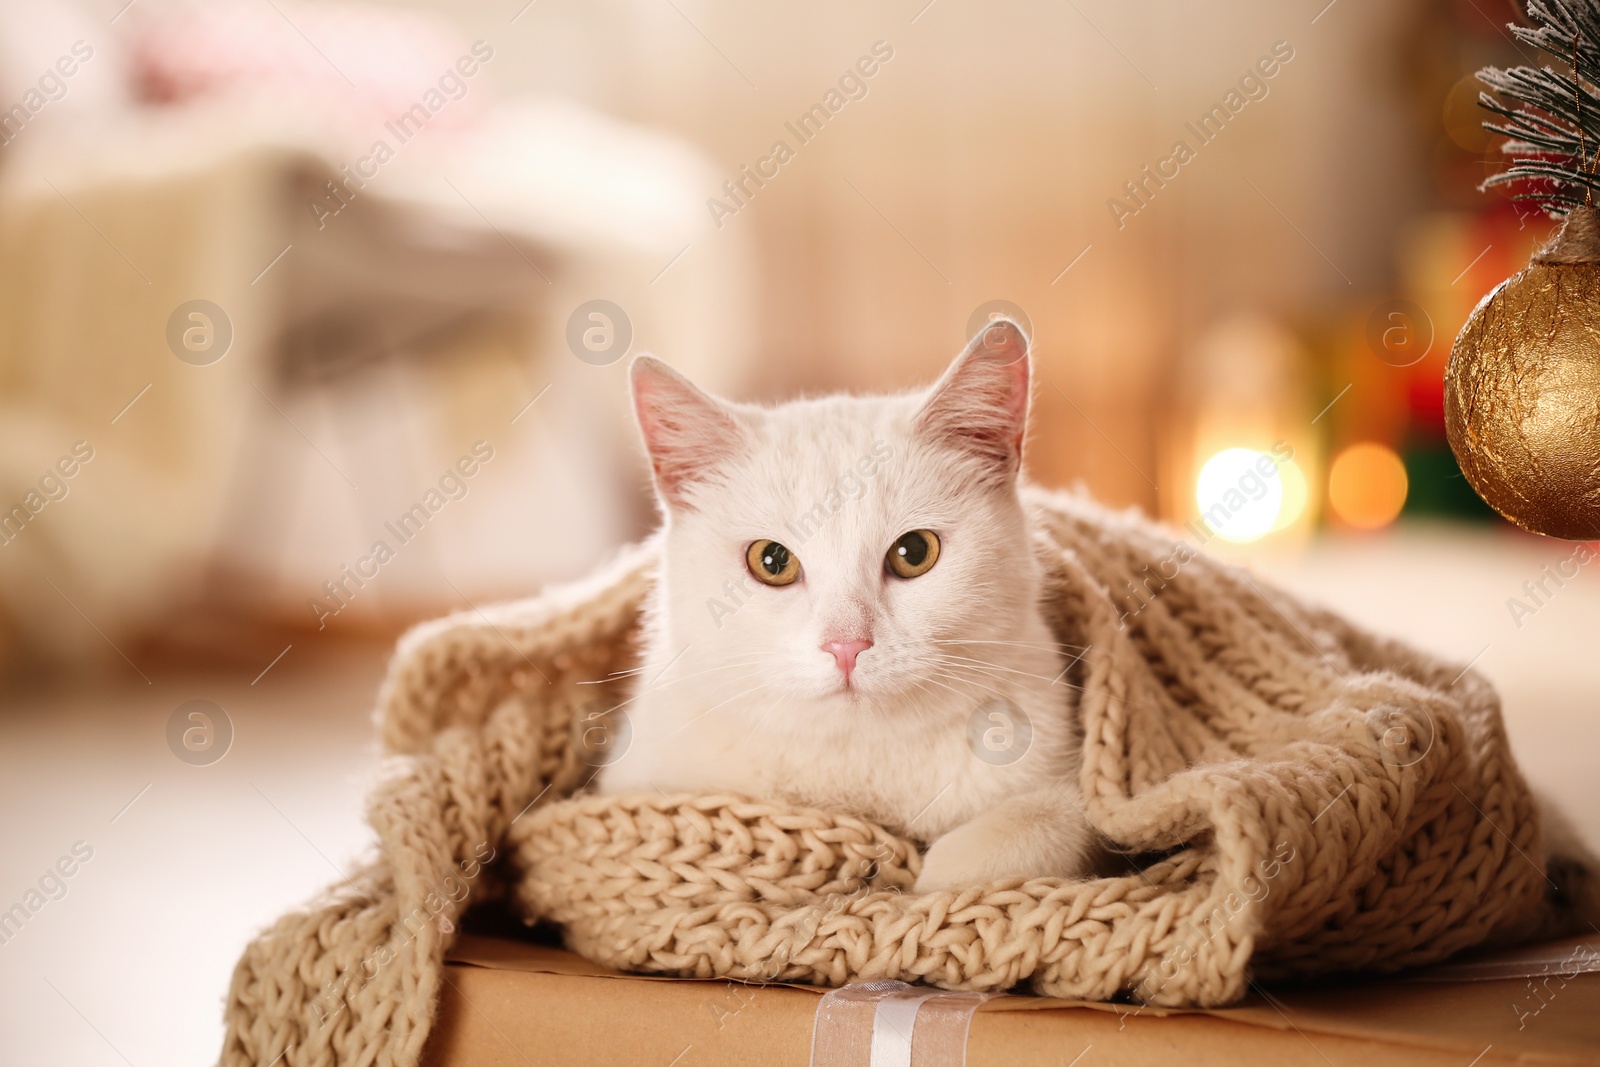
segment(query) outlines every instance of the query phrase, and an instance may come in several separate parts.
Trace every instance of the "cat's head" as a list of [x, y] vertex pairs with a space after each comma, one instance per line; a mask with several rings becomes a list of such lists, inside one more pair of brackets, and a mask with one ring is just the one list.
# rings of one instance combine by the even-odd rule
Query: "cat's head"
[[665, 518], [663, 573], [655, 626], [672, 650], [691, 650], [696, 669], [721, 671], [705, 680], [706, 691], [731, 693], [733, 684], [810, 700], [874, 701], [935, 687], [960, 642], [1004, 642], [1035, 608], [1038, 580], [1017, 488], [1030, 391], [1028, 339], [1015, 323], [997, 319], [967, 346], [937, 383], [927, 390], [886, 397], [829, 396], [764, 407], [712, 399], [660, 361], [643, 355], [631, 367], [634, 404]]

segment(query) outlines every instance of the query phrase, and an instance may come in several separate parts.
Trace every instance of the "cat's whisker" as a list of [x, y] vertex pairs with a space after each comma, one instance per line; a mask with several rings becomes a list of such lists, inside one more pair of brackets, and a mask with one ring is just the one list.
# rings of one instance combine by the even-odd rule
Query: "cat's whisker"
[[1052, 641], [1021, 641], [1009, 639], [985, 639], [965, 637], [931, 638], [934, 643], [947, 644], [982, 644], [1009, 645], [1033, 648], [1078, 648], [1085, 647], [1070, 642]]
[[611, 672], [599, 679], [579, 683], [582, 684], [602, 684], [609, 680], [622, 678], [641, 673], [646, 669], [642, 666]]
[[971, 685], [1005, 699], [1009, 699], [1009, 694], [998, 688], [981, 682], [974, 678], [960, 674], [943, 667], [935, 666], [935, 672], [945, 677]]
[[951, 686], [938, 680], [938, 678], [931, 676], [927, 676], [924, 680], [945, 689], [959, 697], [965, 698], [969, 698], [972, 694], [963, 693]]
[[[1004, 676], [990, 674], [989, 671], [996, 670], [1054, 684], [1060, 684], [1075, 691], [1083, 691], [1082, 686], [1064, 680], [1061, 675], [1051, 678], [1005, 667], [997, 664], [988, 664], [984, 661], [962, 662], [945, 657], [936, 662], [936, 667], [953, 668], [983, 672], [984, 676], [997, 681], [1006, 681]], [[976, 680], [957, 673], [952, 675], [977, 685]], [[948, 671], [946, 676], [952, 676]]]
[[[612, 673], [600, 679], [582, 681], [576, 684], [587, 685], [603, 685], [644, 674], [652, 669], [652, 665], [643, 665], [638, 667]], [[723, 669], [730, 666], [747, 665], [761, 659], [781, 655], [777, 652], [758, 652], [725, 661], [705, 670]], [[691, 675], [681, 676], [673, 681], [695, 677], [706, 672], [704, 670]]]
[[[614, 711], [620, 710], [633, 703], [650, 694], [642, 693], [619, 704], [608, 710], [608, 713]], [[748, 675], [739, 677], [730, 680], [734, 685], [738, 685], [748, 681], [751, 676]], [[734, 695], [737, 696], [741, 696], [760, 688], [760, 684], [758, 684], [746, 690], [742, 693]], [[690, 725], [686, 723], [685, 726]], [[728, 699], [734, 699], [733, 697]], [[720, 704], [715, 706], [720, 706]]]
[[952, 656], [941, 653], [939, 662], [949, 665], [959, 665], [973, 669], [985, 671], [1001, 671], [1006, 673], [1047, 682], [1053, 681], [1055, 677], [1037, 674], [990, 661], [969, 657]]
[[[619, 710], [647, 696], [652, 695], [673, 685], [696, 679], [713, 672], [741, 667], [751, 667], [749, 663], [730, 663], [713, 667], [663, 683], [644, 687], [639, 692], [608, 709], [608, 713]], [[753, 674], [732, 679], [734, 684], [740, 684]]]
[[756, 685], [712, 705], [697, 715], [681, 724], [678, 728], [665, 735], [663, 739], [673, 737], [717, 709], [734, 700], [748, 695], [762, 688], [767, 683], [764, 679]]
[[1032, 649], [1064, 650], [1074, 652], [1086, 651], [1091, 647], [1062, 642], [1053, 642], [1045, 643], [959, 638], [961, 639], [930, 639], [929, 643], [937, 645], [1001, 645]]
[[711, 671], [743, 666], [746, 667], [753, 666], [764, 659], [777, 656], [778, 653], [767, 652], [746, 655], [725, 660], [688, 674], [676, 674], [663, 683], [662, 679], [675, 664], [671, 664], [657, 674], [656, 678], [647, 684], [644, 689], [658, 688], [666, 684], [673, 684], [700, 676]]
[[782, 692], [778, 701], [770, 705], [761, 715], [753, 729], [758, 730], [762, 729], [773, 715], [786, 704], [795, 693], [796, 689], [790, 688]]
[[[660, 692], [675, 685], [702, 678], [713, 673], [741, 668], [751, 669], [763, 660], [779, 656], [778, 652], [757, 652], [748, 654], [685, 675], [681, 675], [664, 680], [658, 679], [654, 682], [641, 688], [637, 693], [607, 709], [607, 714], [621, 710], [649, 695]], [[755, 676], [753, 672], [722, 680], [738, 685]], [[642, 671], [650, 668], [642, 667], [634, 671]]]
[[998, 683], [1016, 682], [1019, 677], [1049, 683], [1051, 679], [1024, 672], [995, 667], [963, 663], [947, 663], [942, 666], [963, 677], [966, 672], [974, 672], [979, 676], [990, 679]]

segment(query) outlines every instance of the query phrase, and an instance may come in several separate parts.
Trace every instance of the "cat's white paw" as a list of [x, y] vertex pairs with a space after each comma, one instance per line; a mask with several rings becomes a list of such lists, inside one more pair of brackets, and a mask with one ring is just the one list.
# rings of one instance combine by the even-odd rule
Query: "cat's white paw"
[[1061, 797], [1048, 791], [1041, 794], [1014, 798], [939, 837], [926, 852], [914, 892], [923, 893], [964, 889], [1005, 879], [1043, 877], [1078, 878], [1092, 874], [1093, 834], [1074, 807], [1063, 810]]
[[989, 882], [1005, 875], [994, 875], [999, 857], [992, 841], [978, 824], [968, 823], [938, 839], [925, 854], [922, 869], [913, 890], [919, 894], [950, 890], [958, 890]]

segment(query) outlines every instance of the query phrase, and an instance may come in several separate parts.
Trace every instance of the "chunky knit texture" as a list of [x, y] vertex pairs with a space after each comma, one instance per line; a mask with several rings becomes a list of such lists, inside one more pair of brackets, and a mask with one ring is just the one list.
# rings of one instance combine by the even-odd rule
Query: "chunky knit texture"
[[594, 959], [642, 972], [831, 984], [885, 977], [991, 991], [1023, 984], [1050, 995], [1103, 999], [1123, 994], [1160, 1005], [1221, 1005], [1242, 996], [1249, 980], [1423, 965], [1487, 940], [1508, 941], [1557, 928], [1541, 858], [1538, 810], [1510, 754], [1495, 694], [1479, 675], [1358, 629], [1175, 543], [1169, 531], [1069, 496], [1027, 491], [1038, 551], [1048, 573], [1048, 614], [1060, 642], [1090, 649], [1073, 668], [1085, 733], [1080, 791], [1090, 821], [1140, 865], [1125, 876], [1073, 882], [1042, 878], [920, 896], [909, 893], [920, 863], [916, 844], [848, 815], [719, 796], [574, 796], [595, 771], [585, 736], [626, 693], [613, 675], [634, 665], [640, 605], [652, 579], [657, 547], [647, 541], [589, 580], [533, 599], [428, 623], [403, 638], [380, 696], [382, 740], [393, 761], [369, 802], [379, 857], [318, 901], [282, 919], [246, 949], [230, 988], [223, 1065], [416, 1064], [445, 978], [443, 956], [469, 903], [503, 895], [529, 918], [561, 922], [571, 946]]

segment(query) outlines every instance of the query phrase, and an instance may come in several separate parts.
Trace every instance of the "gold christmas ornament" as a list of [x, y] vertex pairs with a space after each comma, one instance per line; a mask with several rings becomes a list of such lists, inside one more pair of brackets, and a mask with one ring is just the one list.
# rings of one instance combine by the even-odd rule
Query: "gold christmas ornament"
[[1529, 266], [1497, 287], [1478, 304], [1454, 343], [1445, 376], [1445, 413], [1448, 441], [1466, 478], [1480, 496], [1505, 518], [1534, 533], [1574, 540], [1600, 540], [1600, 210], [1584, 205], [1572, 208], [1557, 236], [1534, 256]]
[[1535, 533], [1574, 540], [1600, 539], [1600, 217], [1592, 203], [1600, 182], [1600, 150], [1591, 158], [1588, 147], [1600, 139], [1592, 72], [1600, 68], [1600, 0], [1528, 0], [1527, 13], [1537, 25], [1509, 27], [1520, 43], [1566, 61], [1570, 74], [1549, 67], [1481, 68], [1476, 77], [1493, 92], [1480, 95], [1479, 105], [1502, 120], [1484, 126], [1505, 139], [1500, 148], [1513, 162], [1483, 185], [1510, 185], [1516, 200], [1536, 203], [1552, 216], [1566, 216], [1562, 228], [1524, 270], [1500, 285], [1476, 307], [1454, 343], [1444, 381], [1447, 437], [1465, 477], [1482, 498], [1507, 519]]

